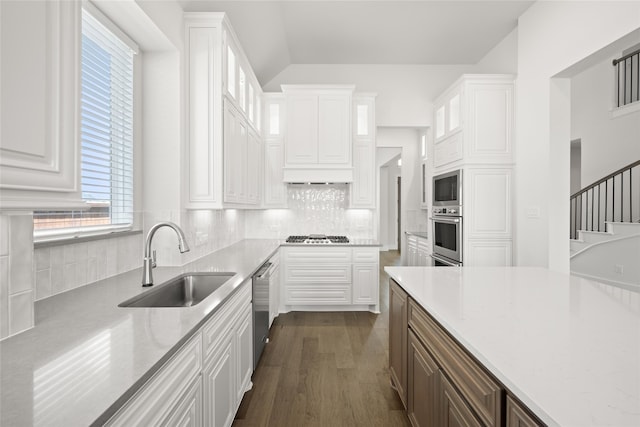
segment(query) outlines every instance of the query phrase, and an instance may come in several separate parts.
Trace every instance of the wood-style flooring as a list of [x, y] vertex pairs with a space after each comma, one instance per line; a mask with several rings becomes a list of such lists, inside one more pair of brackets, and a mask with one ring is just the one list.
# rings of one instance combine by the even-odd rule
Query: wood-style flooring
[[381, 313], [377, 315], [367, 312], [293, 312], [282, 314], [275, 320], [270, 333], [270, 342], [266, 347], [252, 379], [254, 388], [245, 394], [234, 423], [236, 427], [258, 426], [410, 426], [401, 402], [390, 384], [388, 365], [388, 276], [383, 270], [383, 266], [400, 264], [399, 251], [380, 252], [380, 291]]

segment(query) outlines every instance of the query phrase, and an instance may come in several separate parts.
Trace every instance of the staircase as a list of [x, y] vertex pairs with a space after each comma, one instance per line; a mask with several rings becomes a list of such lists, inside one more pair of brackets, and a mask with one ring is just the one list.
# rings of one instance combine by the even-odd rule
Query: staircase
[[640, 161], [636, 161], [590, 185], [571, 196], [570, 203], [571, 208], [570, 229], [570, 269], [573, 274], [608, 283], [640, 290]]

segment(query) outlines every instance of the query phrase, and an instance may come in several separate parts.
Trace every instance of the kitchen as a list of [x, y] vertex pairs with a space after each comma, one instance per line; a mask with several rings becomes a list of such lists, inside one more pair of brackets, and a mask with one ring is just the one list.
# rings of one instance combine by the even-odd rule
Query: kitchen
[[[108, 27], [127, 42], [140, 84], [134, 86], [134, 111], [131, 179], [134, 207], [119, 237], [55, 244], [44, 231], [33, 248], [34, 223], [54, 219], [40, 213], [78, 206], [79, 166], [77, 132], [73, 91], [79, 90], [78, 59], [80, 8], [75, 3], [2, 2], [2, 214], [0, 218], [2, 250], [2, 424], [103, 424], [112, 416], [146, 406], [134, 393], [144, 388], [167, 389], [176, 378], [169, 366], [181, 355], [193, 378], [227, 370], [212, 361], [228, 361], [238, 378], [216, 383], [232, 389], [222, 411], [190, 406], [194, 424], [230, 425], [251, 379], [239, 366], [252, 370], [247, 283], [262, 264], [276, 255], [280, 278], [275, 311], [269, 315], [275, 326], [305, 310], [338, 310], [345, 323], [382, 312], [375, 324], [385, 320], [388, 297], [378, 281], [386, 276], [373, 252], [383, 243], [380, 168], [376, 161], [381, 149], [393, 149], [401, 155], [400, 231], [389, 239], [405, 258], [406, 231], [430, 234], [429, 207], [438, 125], [438, 101], [450, 88], [474, 86], [473, 76], [499, 73], [519, 76], [510, 83], [512, 124], [510, 160], [493, 159], [491, 169], [505, 172], [486, 181], [509, 186], [512, 197], [500, 200], [508, 225], [499, 237], [483, 235], [481, 228], [463, 247], [491, 248], [489, 260], [508, 259], [506, 265], [543, 267], [567, 274], [569, 245], [564, 230], [567, 189], [539, 178], [541, 170], [568, 185], [567, 163], [549, 160], [549, 152], [568, 160], [568, 154], [552, 142], [563, 137], [567, 125], [549, 119], [564, 115], [546, 97], [562, 97], [562, 84], [549, 87], [549, 78], [638, 30], [638, 4], [519, 2], [495, 6], [493, 26], [503, 31], [483, 39], [487, 29], [473, 19], [490, 4], [448, 6], [439, 2], [394, 8], [383, 1], [371, 10], [337, 2], [338, 9], [324, 10], [321, 3], [291, 2], [280, 15], [281, 3], [253, 2], [249, 12], [239, 3], [221, 5], [214, 2], [96, 1], [89, 5], [118, 24]], [[449, 29], [450, 49], [459, 48], [462, 60], [443, 59], [444, 49], [416, 64], [406, 56], [379, 64], [370, 50], [340, 61], [337, 46], [323, 57], [304, 57], [335, 16], [351, 16], [352, 27], [380, 43], [380, 37], [356, 19], [363, 11], [400, 33], [406, 23], [396, 15], [403, 11], [415, 28], [431, 13], [442, 18], [441, 32], [455, 20], [478, 33], [465, 52]], [[117, 306], [140, 293], [146, 233], [155, 223], [175, 222], [184, 232], [190, 251], [180, 254], [175, 233], [162, 226], [147, 257], [159, 266], [153, 272], [155, 286], [187, 272], [235, 273], [220, 289], [189, 309], [125, 308]], [[286, 237], [317, 234], [346, 237], [350, 243], [284, 243]], [[590, 34], [575, 45], [564, 44], [565, 24], [549, 25], [571, 17], [577, 35]], [[546, 423], [554, 425], [554, 418], [517, 393], [514, 398]], [[90, 380], [75, 384], [59, 382], [66, 365]], [[463, 179], [481, 175], [486, 168], [471, 169], [462, 160]], [[199, 395], [190, 381], [175, 386], [185, 396]], [[402, 39], [414, 56], [425, 40]], [[280, 50], [268, 49], [259, 35], [271, 34]], [[477, 220], [465, 201], [465, 230]], [[339, 321], [318, 313], [318, 325]], [[68, 410], [83, 395], [82, 410]], [[388, 392], [389, 406], [403, 408]], [[202, 334], [203, 345], [194, 344], [196, 334]], [[475, 225], [499, 227], [493, 220]], [[227, 11], [226, 17], [201, 13]], [[287, 46], [285, 28], [294, 33]], [[487, 190], [482, 194], [492, 200], [498, 197]], [[505, 378], [496, 379], [514, 393]], [[318, 143], [341, 139], [347, 144]], [[324, 257], [324, 265], [309, 265]], [[213, 321], [228, 314], [227, 322]], [[628, 378], [638, 378], [632, 367]]]

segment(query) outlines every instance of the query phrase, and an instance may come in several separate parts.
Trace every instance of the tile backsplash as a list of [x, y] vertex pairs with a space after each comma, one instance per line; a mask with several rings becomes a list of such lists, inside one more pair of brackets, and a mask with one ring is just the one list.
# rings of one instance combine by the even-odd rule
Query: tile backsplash
[[14, 213], [10, 215], [0, 214], [0, 339], [23, 331], [32, 327], [34, 323], [34, 312], [33, 308], [34, 292], [33, 267], [34, 263], [33, 238], [33, 219], [31, 213]]
[[288, 209], [255, 210], [246, 212], [245, 228], [247, 237], [264, 238], [285, 238], [290, 235], [304, 235], [314, 233], [332, 235], [346, 235], [352, 238], [362, 238], [367, 239], [374, 238], [374, 211], [365, 209], [348, 209], [348, 186], [344, 184], [332, 184], [330, 185], [290, 185], [288, 189]]

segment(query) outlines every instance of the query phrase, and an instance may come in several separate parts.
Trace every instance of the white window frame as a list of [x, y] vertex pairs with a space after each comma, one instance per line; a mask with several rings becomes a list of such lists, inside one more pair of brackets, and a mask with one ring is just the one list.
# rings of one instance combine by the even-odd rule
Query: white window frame
[[[139, 214], [140, 200], [139, 184], [141, 180], [141, 167], [142, 163], [141, 156], [141, 99], [142, 94], [141, 67], [141, 57], [138, 45], [117, 26], [114, 22], [88, 1], [83, 1], [82, 7], [110, 31], [134, 51], [133, 62], [133, 218], [131, 224], [124, 224], [58, 228], [39, 230], [34, 230], [34, 243], [47, 242], [54, 242], [67, 243], [77, 238], [97, 236], [104, 237], [118, 237], [118, 233], [141, 229], [141, 219]], [[78, 24], [78, 31], [82, 31], [80, 22]], [[78, 55], [79, 62], [82, 55]]]

